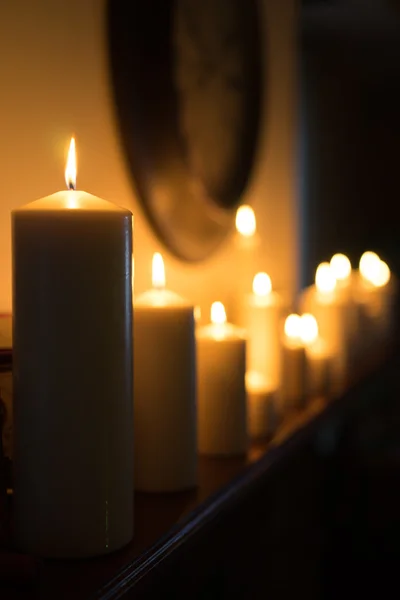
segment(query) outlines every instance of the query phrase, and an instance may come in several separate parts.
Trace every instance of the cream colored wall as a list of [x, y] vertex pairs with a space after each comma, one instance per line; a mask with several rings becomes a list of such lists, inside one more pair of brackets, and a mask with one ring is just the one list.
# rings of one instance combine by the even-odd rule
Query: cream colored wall
[[[77, 136], [78, 158], [78, 187], [130, 208], [135, 216], [135, 255], [136, 293], [149, 286], [151, 255], [157, 249], [165, 255], [169, 285], [205, 307], [213, 300], [222, 298], [230, 307], [234, 290], [235, 262], [238, 258], [232, 240], [228, 240], [213, 257], [199, 265], [182, 264], [162, 248], [145, 221], [126, 170], [117, 132], [108, 75], [105, 36], [105, 0], [13, 0], [0, 5], [0, 312], [11, 310], [11, 268], [10, 209], [63, 188], [65, 151], [72, 132]], [[267, 102], [257, 164], [248, 194], [243, 200], [251, 202], [256, 212], [261, 239], [262, 267], [270, 273], [275, 287], [294, 291], [297, 274], [297, 237], [294, 158], [295, 124], [296, 15], [295, 0], [261, 0], [266, 33], [264, 46], [267, 76]]]

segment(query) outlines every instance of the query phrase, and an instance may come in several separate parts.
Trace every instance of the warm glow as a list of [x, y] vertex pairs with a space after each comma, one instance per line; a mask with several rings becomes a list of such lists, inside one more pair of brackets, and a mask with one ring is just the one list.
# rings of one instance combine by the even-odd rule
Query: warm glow
[[361, 274], [363, 278], [372, 283], [377, 276], [379, 278], [380, 265], [381, 261], [379, 257], [375, 252], [367, 251], [361, 256], [359, 264], [359, 269]]
[[214, 324], [218, 325], [226, 323], [227, 318], [226, 317], [226, 313], [224, 305], [221, 302], [217, 301], [218, 302], [214, 302], [211, 306], [211, 322]]
[[66, 184], [68, 189], [76, 189], [76, 182], [77, 170], [76, 157], [75, 140], [72, 136], [70, 143], [68, 154], [67, 162], [65, 172], [65, 178]]
[[318, 326], [317, 322], [315, 318], [312, 314], [306, 313], [301, 316], [301, 328], [300, 335], [301, 339], [304, 344], [310, 344], [316, 341], [318, 337]]
[[263, 391], [267, 390], [271, 387], [268, 383], [268, 380], [266, 376], [258, 372], [254, 371], [247, 371], [245, 375], [245, 382], [247, 391]]
[[350, 261], [346, 255], [339, 253], [332, 256], [330, 263], [330, 267], [333, 274], [336, 279], [342, 281], [346, 280], [350, 276], [352, 268]]
[[197, 304], [194, 308], [194, 318], [195, 322], [199, 322], [201, 319], [201, 307], [198, 305]]
[[388, 266], [384, 261], [379, 261], [379, 267], [374, 274], [371, 280], [372, 284], [377, 287], [382, 287], [386, 285], [390, 280], [391, 274], [390, 270]]
[[266, 296], [271, 293], [272, 287], [271, 280], [268, 274], [264, 272], [259, 272], [254, 276], [253, 283], [253, 291], [256, 296]]
[[335, 289], [336, 285], [336, 279], [328, 262], [324, 262], [319, 265], [316, 271], [315, 280], [315, 284], [319, 292], [326, 293], [330, 293]]
[[301, 333], [301, 317], [297, 314], [290, 314], [285, 321], [284, 328], [285, 336], [293, 340], [296, 339], [300, 339]]
[[241, 205], [238, 209], [236, 213], [236, 229], [242, 236], [246, 237], [250, 237], [254, 235], [256, 231], [256, 220], [255, 215], [253, 210], [250, 206], [246, 205]]
[[164, 262], [161, 254], [157, 252], [153, 254], [152, 265], [152, 282], [153, 288], [161, 289], [165, 288], [166, 281], [165, 272]]

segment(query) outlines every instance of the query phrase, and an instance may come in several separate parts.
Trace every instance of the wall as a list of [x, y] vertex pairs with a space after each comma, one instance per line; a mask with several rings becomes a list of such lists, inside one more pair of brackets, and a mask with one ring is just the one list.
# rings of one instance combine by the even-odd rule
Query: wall
[[[146, 223], [127, 174], [115, 122], [107, 66], [105, 31], [105, 0], [15, 0], [0, 4], [0, 82], [0, 165], [0, 312], [11, 310], [11, 266], [10, 211], [16, 207], [63, 188], [65, 152], [72, 132], [77, 136], [78, 158], [78, 187], [132, 209], [135, 216], [135, 258], [136, 292], [143, 291], [150, 283], [151, 255], [161, 247]], [[295, 0], [260, 0], [266, 32], [264, 45], [265, 69], [268, 75], [265, 113], [256, 168], [248, 193], [243, 200], [251, 202], [256, 210], [261, 238], [262, 267], [270, 272], [275, 287], [293, 291], [296, 285], [297, 229], [294, 168], [296, 28]], [[234, 263], [239, 257], [231, 239], [212, 258], [197, 266], [180, 263], [161, 248], [166, 260], [167, 276], [170, 286], [205, 306], [218, 297], [230, 305], [234, 283]]]

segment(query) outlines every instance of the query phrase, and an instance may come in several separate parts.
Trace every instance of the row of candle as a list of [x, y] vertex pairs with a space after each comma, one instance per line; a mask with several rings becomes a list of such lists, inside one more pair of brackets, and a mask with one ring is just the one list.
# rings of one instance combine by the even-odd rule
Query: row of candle
[[[13, 211], [13, 292], [15, 537], [19, 549], [49, 556], [87, 556], [108, 552], [124, 545], [133, 537], [133, 487], [146, 491], [170, 491], [193, 487], [197, 480], [196, 463], [197, 453], [226, 455], [246, 452], [248, 433], [265, 434], [265, 419], [277, 392], [282, 407], [303, 401], [313, 380], [317, 388], [324, 389], [323, 343], [318, 343], [316, 318], [329, 339], [329, 330], [319, 309], [343, 304], [325, 282], [334, 271], [334, 264], [318, 269], [317, 290], [306, 290], [301, 300], [308, 306], [302, 316], [289, 315], [282, 330], [281, 319], [287, 308], [265, 272], [255, 275], [254, 292], [242, 300], [246, 329], [227, 323], [224, 307], [217, 302], [212, 305], [212, 324], [196, 327], [194, 305], [166, 288], [162, 257], [156, 253], [153, 260], [153, 288], [134, 299], [132, 295], [132, 213], [74, 188], [75, 154], [70, 152], [66, 175], [68, 190], [54, 194]], [[372, 263], [372, 287], [382, 283], [382, 261], [378, 258]], [[383, 311], [379, 295], [374, 294], [374, 311], [366, 317], [373, 320]], [[325, 339], [339, 363], [341, 344]], [[332, 308], [326, 321], [330, 322], [337, 310]]]

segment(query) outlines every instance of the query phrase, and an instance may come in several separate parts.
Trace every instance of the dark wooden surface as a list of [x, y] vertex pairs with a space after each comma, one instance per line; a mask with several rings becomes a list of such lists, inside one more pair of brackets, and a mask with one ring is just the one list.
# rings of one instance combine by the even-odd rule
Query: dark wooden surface
[[289, 414], [270, 443], [252, 445], [247, 457], [240, 459], [221, 459], [201, 458], [199, 462], [199, 486], [195, 491], [178, 494], [137, 494], [135, 500], [135, 539], [128, 547], [109, 556], [81, 561], [43, 561], [34, 585], [9, 585], [0, 590], [0, 600], [25, 597], [30, 598], [69, 600], [151, 598], [160, 596], [202, 598], [263, 598], [268, 591], [271, 598], [289, 598], [297, 591], [309, 598], [320, 598], [326, 584], [323, 560], [326, 553], [327, 533], [331, 532], [333, 510], [327, 490], [336, 490], [335, 478], [329, 467], [349, 423], [353, 426], [361, 414], [376, 404], [378, 387], [400, 369], [400, 359], [396, 353], [368, 369], [369, 374], [351, 387], [347, 393], [329, 403], [321, 399], [314, 400], [303, 412]]

